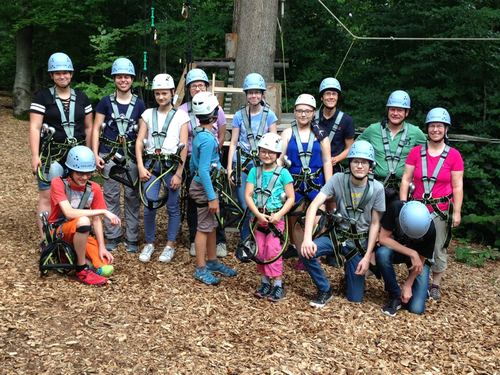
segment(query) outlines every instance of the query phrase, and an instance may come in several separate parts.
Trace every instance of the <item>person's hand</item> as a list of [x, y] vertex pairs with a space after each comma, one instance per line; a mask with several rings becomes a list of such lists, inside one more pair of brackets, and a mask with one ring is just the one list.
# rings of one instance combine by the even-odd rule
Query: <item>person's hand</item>
[[339, 161], [337, 157], [332, 157], [331, 160], [332, 166], [335, 166], [338, 162], [339, 164]]
[[415, 271], [417, 274], [418, 275], [422, 272], [423, 268], [423, 264], [421, 259], [420, 258], [420, 257], [416, 251], [413, 251], [413, 253], [410, 257], [412, 264], [411, 268], [410, 266], [409, 269], [411, 271]]
[[276, 213], [272, 213], [269, 217], [269, 222], [270, 222], [275, 225], [276, 225], [281, 221], [282, 217], [278, 212], [274, 212]]
[[208, 202], [208, 209], [210, 213], [214, 214], [218, 214], [219, 212], [219, 203], [218, 199], [214, 199], [214, 200]]
[[356, 275], [361, 275], [359, 276], [365, 275], [369, 268], [370, 263], [370, 259], [365, 256], [364, 256], [358, 264], [358, 265], [355, 272]]
[[264, 213], [260, 213], [256, 216], [256, 220], [257, 220], [259, 224], [264, 225], [268, 223], [270, 218], [270, 216], [268, 215], [262, 214]]
[[106, 163], [105, 163], [104, 159], [99, 156], [100, 155], [95, 155], [96, 163], [96, 167], [99, 171], [103, 169]]
[[138, 166], [138, 171], [140, 180], [144, 182], [148, 181], [151, 177], [151, 173], [145, 168], [143, 167], [145, 166], [140, 166], [139, 168]]
[[103, 261], [107, 260], [108, 264], [110, 264], [114, 261], [114, 257], [109, 251], [104, 248], [100, 249], [99, 250], [99, 257], [101, 261]]
[[317, 245], [311, 240], [313, 239], [304, 239], [300, 250], [302, 256], [309, 259], [313, 257], [316, 253], [317, 249]]
[[176, 190], [179, 188], [180, 188], [182, 182], [182, 178], [178, 176], [180, 175], [174, 174], [176, 175], [172, 176], [170, 183], [170, 187], [174, 190]]
[[106, 210], [104, 214], [105, 217], [109, 220], [112, 225], [120, 225], [121, 223], [121, 221], [119, 217], [111, 212], [107, 210]]
[[409, 302], [412, 297], [412, 287], [411, 285], [407, 285], [407, 283], [404, 283], [401, 289], [401, 298], [402, 302], [406, 304], [409, 303]]
[[38, 169], [41, 165], [41, 161], [38, 155], [33, 155], [31, 161], [31, 166], [33, 173], [34, 174], [36, 175], [38, 171]]
[[461, 219], [461, 213], [458, 211], [454, 211], [453, 214], [452, 223], [452, 227], [458, 227], [460, 225]]
[[232, 176], [233, 178], [232, 174], [233, 172], [232, 168], [228, 168], [226, 171], [229, 182], [232, 187], [233, 187], [237, 184], [236, 183], [233, 179]]

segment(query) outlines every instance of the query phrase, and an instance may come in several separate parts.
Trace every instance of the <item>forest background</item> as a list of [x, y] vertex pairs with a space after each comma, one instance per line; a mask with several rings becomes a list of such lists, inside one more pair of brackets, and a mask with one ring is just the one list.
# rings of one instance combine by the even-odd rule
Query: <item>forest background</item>
[[[441, 106], [448, 109], [452, 117], [450, 133], [484, 137], [491, 141], [458, 141], [451, 144], [461, 152], [465, 162], [463, 221], [456, 234], [471, 240], [499, 246], [500, 196], [497, 191], [500, 180], [500, 150], [498, 143], [500, 124], [500, 10], [496, 1], [390, 0], [331, 0], [322, 2], [355, 34], [364, 36], [438, 38], [489, 38], [489, 41], [373, 40], [356, 40], [335, 20], [318, 0], [280, 0], [276, 31], [276, 57], [281, 59], [283, 51], [290, 67], [275, 70], [275, 81], [286, 85], [286, 97], [282, 98], [283, 110], [290, 108], [298, 94], [306, 92], [317, 96], [318, 85], [324, 77], [337, 75], [343, 87], [340, 108], [354, 118], [357, 130], [381, 119], [385, 112], [385, 102], [390, 92], [402, 88], [410, 93], [413, 107], [408, 121], [423, 128], [426, 113], [431, 108]], [[73, 80], [95, 102], [113, 89], [109, 68], [116, 57], [126, 56], [134, 62], [137, 72], [136, 89], [141, 92], [145, 75], [151, 80], [158, 72], [169, 72], [178, 83], [187, 59], [222, 58], [225, 54], [225, 34], [233, 31], [233, 0], [120, 0], [44, 0], [13, 0], [0, 6], [0, 90], [12, 92], [17, 69], [24, 68], [30, 97], [37, 89], [51, 84], [46, 70], [47, 59], [52, 52], [63, 51], [72, 58], [75, 69]], [[208, 70], [222, 80], [227, 79], [227, 70]], [[182, 5], [190, 5], [188, 20], [181, 16]], [[155, 13], [156, 43], [151, 21], [151, 6]], [[270, 37], [263, 32], [262, 38]]]

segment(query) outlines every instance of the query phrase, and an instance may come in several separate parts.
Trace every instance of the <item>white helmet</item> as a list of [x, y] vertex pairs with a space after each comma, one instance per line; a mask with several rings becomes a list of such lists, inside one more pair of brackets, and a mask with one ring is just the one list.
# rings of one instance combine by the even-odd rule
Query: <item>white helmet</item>
[[173, 78], [168, 74], [163, 73], [155, 76], [152, 83], [152, 90], [163, 89], [175, 89], [175, 86]]
[[308, 94], [302, 94], [297, 97], [294, 107], [300, 104], [304, 104], [310, 106], [315, 109], [316, 109], [316, 101], [314, 97], [312, 95]]
[[216, 111], [218, 110], [219, 103], [217, 97], [210, 92], [199, 92], [193, 97], [192, 102], [192, 109], [194, 114], [200, 119], [207, 119], [211, 117], [217, 117]]
[[281, 137], [277, 134], [275, 133], [269, 132], [265, 134], [260, 138], [257, 147], [262, 148], [278, 153], [282, 153], [282, 141]]

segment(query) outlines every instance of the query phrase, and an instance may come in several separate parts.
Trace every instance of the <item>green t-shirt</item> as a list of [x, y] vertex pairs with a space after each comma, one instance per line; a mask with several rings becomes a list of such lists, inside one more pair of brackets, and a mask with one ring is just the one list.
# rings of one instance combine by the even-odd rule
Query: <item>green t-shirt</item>
[[[272, 212], [279, 210], [283, 205], [281, 199], [281, 195], [284, 191], [286, 184], [293, 183], [293, 179], [290, 173], [286, 168], [282, 168], [279, 176], [275, 183], [270, 196], [266, 203], [266, 209]], [[255, 194], [255, 188], [257, 183], [256, 166], [250, 170], [247, 179], [247, 183], [250, 183], [254, 185], [254, 191], [253, 198], [254, 202], [257, 202], [257, 194]], [[275, 169], [269, 171], [263, 171], [262, 176], [262, 189], [266, 189], [269, 183], [272, 178]]]
[[[392, 155], [395, 155], [404, 130], [404, 126], [408, 126], [408, 131], [405, 144], [400, 155], [400, 159], [396, 168], [396, 178], [401, 179], [404, 171], [405, 161], [410, 150], [415, 146], [426, 142], [426, 136], [418, 127], [407, 122], [404, 122], [404, 124], [392, 140], [390, 131], [386, 126], [384, 130], [386, 132], [390, 150]], [[374, 148], [376, 164], [374, 171], [375, 176], [379, 179], [384, 178], [389, 174], [389, 167], [386, 158], [381, 129], [381, 123], [379, 122], [370, 125], [358, 138], [358, 140], [365, 140], [371, 143]]]

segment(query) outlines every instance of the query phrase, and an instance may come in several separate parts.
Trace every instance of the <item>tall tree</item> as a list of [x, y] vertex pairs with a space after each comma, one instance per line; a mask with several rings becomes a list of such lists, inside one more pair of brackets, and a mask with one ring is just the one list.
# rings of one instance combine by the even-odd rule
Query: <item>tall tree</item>
[[[256, 72], [261, 74], [265, 78], [266, 82], [270, 82], [274, 81], [274, 66], [276, 39], [277, 18], [278, 12], [278, 0], [236, 0], [238, 3], [234, 6], [238, 11], [236, 30], [238, 36], [235, 66], [235, 86], [240, 88], [247, 73]], [[242, 96], [233, 98], [232, 107], [234, 112], [243, 101]]]

